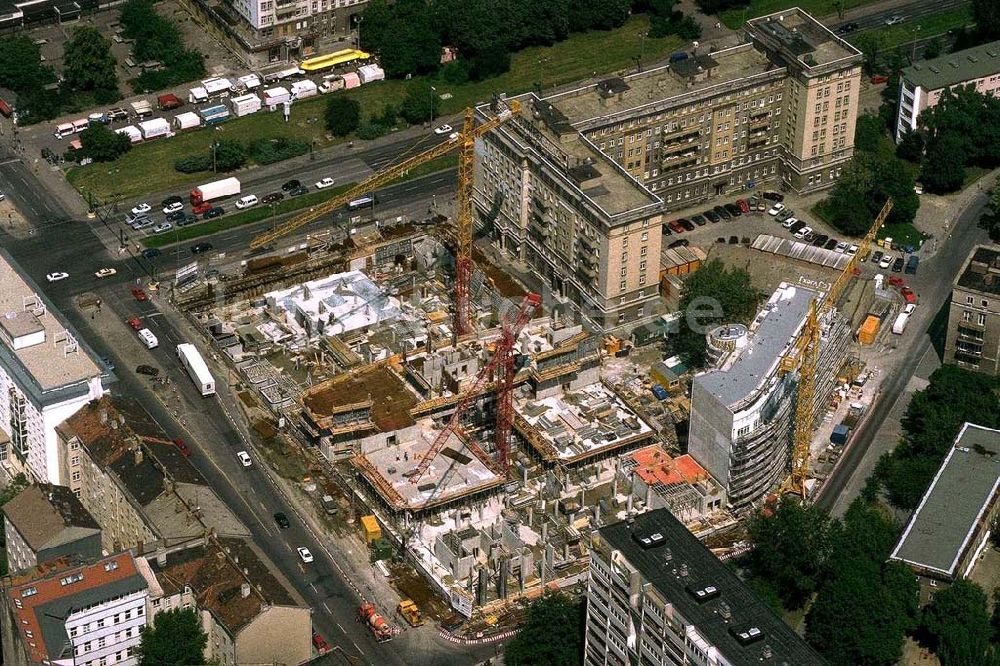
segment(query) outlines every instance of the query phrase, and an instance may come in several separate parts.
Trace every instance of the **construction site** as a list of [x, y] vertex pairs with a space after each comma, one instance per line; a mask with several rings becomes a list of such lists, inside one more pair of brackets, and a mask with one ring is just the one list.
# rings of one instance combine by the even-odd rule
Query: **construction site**
[[[886, 207], [856, 255], [805, 253], [763, 236], [746, 245], [715, 247], [709, 253], [731, 265], [746, 265], [767, 298], [754, 321], [725, 323], [708, 334], [710, 367], [698, 374], [662, 353], [662, 343], [677, 318], [664, 317], [652, 339], [622, 338], [589, 328], [582, 317], [546, 302], [473, 251], [472, 168], [475, 139], [517, 113], [517, 102], [500, 102], [493, 120], [477, 125], [469, 112], [464, 128], [447, 142], [399, 164], [251, 241], [251, 249], [268, 248], [278, 239], [424, 162], [454, 149], [461, 153], [455, 219], [383, 229], [374, 221], [339, 246], [309, 241], [296, 252], [250, 259], [241, 278], [199, 285], [174, 299], [207, 335], [228, 366], [254, 421], [265, 421], [312, 453], [355, 506], [354, 515], [377, 552], [413, 566], [441, 598], [462, 618], [494, 616], [512, 602], [586, 580], [588, 534], [599, 526], [651, 509], [668, 508], [698, 536], [731, 550], [742, 536], [738, 520], [778, 489], [808, 498], [817, 489], [871, 403], [877, 372], [859, 356], [855, 333], [873, 311], [890, 318], [898, 298], [858, 270], [891, 204]], [[702, 263], [707, 253], [696, 248], [663, 259]], [[667, 304], [682, 275], [671, 274], [660, 284]]]

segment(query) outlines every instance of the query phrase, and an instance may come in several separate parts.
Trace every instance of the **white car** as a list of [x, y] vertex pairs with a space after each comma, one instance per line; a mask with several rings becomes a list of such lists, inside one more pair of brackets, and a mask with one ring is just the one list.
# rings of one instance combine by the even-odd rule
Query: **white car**
[[327, 177], [315, 183], [315, 187], [318, 189], [324, 189], [333, 186], [335, 182], [334, 178]]
[[303, 547], [299, 547], [297, 550], [298, 554], [304, 563], [311, 563], [314, 559], [311, 553], [308, 548]]
[[5, 199], [5, 194], [2, 192], [0, 192], [0, 201], [6, 200]]
[[259, 202], [258, 198], [254, 195], [247, 195], [238, 200], [235, 204], [237, 209], [243, 209], [251, 207], [255, 205]]
[[452, 132], [449, 136], [449, 141], [455, 141], [459, 139], [460, 135], [458, 132]]
[[95, 278], [103, 278], [112, 276], [116, 274], [118, 270], [108, 267], [103, 268], [95, 272]]
[[899, 24], [904, 22], [905, 18], [901, 15], [896, 14], [884, 20], [885, 26], [891, 26]]
[[851, 244], [848, 248], [846, 252], [849, 255], [856, 255], [859, 250], [859, 246], [855, 244]]
[[183, 202], [172, 202], [166, 206], [162, 209], [163, 213], [168, 215], [172, 213], [182, 211], [184, 207]]
[[449, 134], [453, 132], [453, 128], [448, 124], [444, 124], [434, 129], [434, 134], [440, 135]]
[[69, 274], [65, 272], [54, 272], [46, 275], [47, 282], [56, 282], [68, 278]]
[[886, 269], [890, 268], [894, 260], [892, 256], [888, 254], [885, 254], [879, 263], [879, 268]]
[[915, 310], [917, 306], [915, 303], [910, 303], [904, 306], [903, 313], [908, 315], [912, 314]]
[[794, 237], [798, 239], [803, 239], [807, 236], [812, 233], [813, 230], [808, 226], [804, 226], [795, 233]]
[[147, 203], [141, 203], [130, 210], [133, 215], [140, 215], [149, 213], [151, 210], [151, 206]]
[[157, 234], [166, 232], [173, 228], [172, 224], [168, 222], [164, 222], [159, 224], [158, 224], [152, 229], [152, 233]]
[[848, 248], [848, 244], [844, 242], [839, 242], [834, 249], [834, 251], [841, 254], [845, 253]]
[[253, 464], [249, 455], [246, 451], [239, 451], [237, 454], [238, 459], [244, 467], [249, 467]]
[[767, 211], [769, 215], [774, 216], [778, 215], [782, 211], [786, 208], [781, 202], [776, 203]]
[[789, 229], [799, 221], [798, 219], [792, 216], [786, 219], [782, 224], [783, 228]]

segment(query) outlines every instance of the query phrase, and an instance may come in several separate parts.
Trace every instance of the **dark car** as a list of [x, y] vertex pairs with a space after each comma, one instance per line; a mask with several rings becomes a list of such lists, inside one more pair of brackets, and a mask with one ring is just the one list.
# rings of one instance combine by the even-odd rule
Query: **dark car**
[[147, 248], [141, 251], [141, 255], [145, 258], [149, 259], [157, 257], [162, 253], [158, 248]]
[[893, 263], [891, 270], [896, 273], [902, 272], [904, 265], [904, 260], [902, 256], [897, 257]]
[[732, 219], [732, 217], [725, 207], [721, 205], [713, 207], [714, 212], [723, 220], [728, 220]]
[[801, 221], [797, 221], [789, 228], [789, 232], [793, 234], [797, 233], [798, 231], [807, 226], [805, 222]]
[[284, 183], [281, 187], [282, 191], [289, 192], [298, 188], [301, 187], [301, 182], [295, 178]]
[[116, 367], [113, 361], [108, 357], [102, 357], [101, 359], [103, 363], [109, 371], [114, 371]]
[[879, 264], [884, 255], [883, 251], [874, 251], [871, 258], [871, 263]]
[[812, 242], [813, 246], [818, 247], [823, 247], [828, 240], [829, 240], [829, 236], [824, 234], [819, 234], [814, 238]]
[[691, 231], [695, 229], [695, 225], [690, 221], [684, 218], [680, 218], [676, 221], [686, 230]]
[[183, 439], [173, 439], [172, 441], [176, 447], [177, 447], [184, 457], [191, 457], [191, 450], [187, 446]]
[[207, 220], [208, 219], [216, 218], [222, 216], [225, 212], [224, 208], [219, 206], [215, 206], [209, 210], [204, 213], [203, 218]]
[[784, 198], [784, 195], [780, 193], [771, 191], [763, 192], [763, 197], [772, 201], [777, 202], [783, 202]]
[[282, 529], [286, 529], [290, 527], [290, 522], [288, 518], [285, 513], [281, 512], [276, 512], [273, 517], [278, 526]]
[[662, 235], [667, 236], [672, 235], [672, 230], [670, 229], [669, 224], [663, 224], [662, 226], [661, 224]]
[[705, 217], [701, 215], [694, 215], [690, 220], [699, 226], [704, 226], [708, 223]]
[[859, 24], [855, 22], [850, 22], [841, 26], [836, 29], [836, 34], [841, 35], [846, 35], [854, 32], [859, 29]]
[[159, 372], [158, 368], [148, 365], [142, 364], [135, 367], [136, 374], [146, 375], [152, 377], [158, 376]]
[[838, 245], [839, 241], [835, 238], [831, 238], [823, 245], [823, 249], [832, 250]]
[[738, 217], [742, 215], [742, 211], [740, 207], [733, 203], [728, 203], [724, 205], [724, 207], [728, 213], [729, 212], [732, 217]]
[[183, 203], [183, 198], [177, 195], [173, 195], [164, 199], [161, 203], [161, 207], [165, 208], [170, 205], [178, 203]]
[[308, 193], [308, 187], [304, 186], [299, 186], [289, 191], [289, 195], [295, 197], [293, 196], [298, 196], [303, 195]]
[[667, 248], [674, 248], [683, 246], [687, 247], [690, 243], [690, 241], [686, 239], [680, 239], [669, 244]]
[[165, 219], [169, 222], [176, 223], [186, 218], [187, 214], [183, 211], [177, 211], [167, 214]]
[[276, 192], [265, 195], [261, 200], [261, 204], [269, 204], [276, 203], [284, 199], [284, 193]]
[[201, 242], [194, 245], [190, 248], [192, 254], [199, 254], [207, 252], [213, 250], [213, 244], [206, 242]]
[[177, 221], [176, 224], [179, 227], [187, 226], [198, 222], [198, 218], [194, 215], [190, 214], [185, 214], [182, 218]]
[[706, 210], [703, 214], [710, 222], [715, 223], [719, 222], [721, 218], [715, 212], [711, 210]]

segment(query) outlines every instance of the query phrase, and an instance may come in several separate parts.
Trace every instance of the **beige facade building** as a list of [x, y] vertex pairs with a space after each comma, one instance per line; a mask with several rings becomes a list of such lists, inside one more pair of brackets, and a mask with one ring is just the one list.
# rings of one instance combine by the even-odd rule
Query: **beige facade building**
[[981, 245], [974, 248], [953, 284], [945, 349], [945, 362], [955, 364], [961, 367], [1000, 377], [1000, 245]]
[[[494, 242], [509, 255], [533, 267], [556, 293], [579, 304], [602, 326], [609, 327], [649, 316], [656, 300], [660, 250], [660, 225], [667, 213], [770, 182], [803, 193], [831, 186], [852, 156], [862, 55], [802, 10], [791, 9], [746, 23], [747, 43], [711, 54], [693, 53], [661, 67], [542, 98], [533, 93], [521, 96], [522, 113], [485, 137], [477, 162], [475, 199], [481, 220], [493, 227]], [[491, 117], [500, 110], [493, 104], [478, 107], [479, 118]]]

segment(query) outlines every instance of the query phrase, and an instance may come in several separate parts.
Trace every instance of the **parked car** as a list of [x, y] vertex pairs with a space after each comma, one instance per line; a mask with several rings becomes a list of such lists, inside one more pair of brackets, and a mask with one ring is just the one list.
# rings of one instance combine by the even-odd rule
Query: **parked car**
[[194, 215], [190, 214], [186, 214], [176, 222], [177, 226], [180, 227], [187, 226], [196, 223], [199, 219]]
[[673, 234], [673, 231], [669, 228], [669, 223], [666, 223], [661, 225], [661, 231], [663, 236], [668, 236]]
[[813, 246], [818, 247], [822, 247], [829, 240], [829, 236], [824, 234], [816, 235], [812, 242]]
[[53, 272], [46, 275], [47, 282], [55, 282], [63, 280], [69, 277], [69, 274], [65, 272]]
[[893, 262], [891, 270], [897, 273], [902, 272], [904, 265], [904, 260], [902, 256], [898, 256]]
[[782, 223], [782, 227], [787, 229], [791, 229], [795, 224], [799, 222], [799, 220], [793, 216], [788, 216]]
[[261, 203], [266, 205], [269, 204], [276, 203], [284, 199], [284, 194], [280, 192], [275, 192], [266, 195], [261, 198]]
[[141, 251], [141, 256], [147, 259], [151, 259], [160, 256], [161, 252], [158, 248], [147, 248]]
[[667, 246], [671, 249], [678, 247], [685, 246], [683, 247], [689, 246], [690, 242], [688, 239], [681, 239], [674, 241]]
[[301, 186], [301, 182], [295, 178], [284, 183], [281, 187], [282, 191], [288, 192], [297, 188]]
[[763, 193], [763, 197], [772, 201], [780, 203], [784, 201], [784, 195], [780, 193], [772, 191], [767, 191]]
[[788, 228], [790, 232], [797, 237], [798, 232], [805, 228], [806, 228], [806, 223], [797, 219], [796, 222]]
[[884, 22], [886, 26], [892, 26], [897, 25], [905, 21], [905, 17], [899, 14], [895, 14], [887, 18]]
[[766, 212], [772, 216], [776, 216], [786, 208], [782, 203], [778, 202], [773, 204], [771, 208]]
[[246, 209], [258, 204], [259, 202], [258, 198], [254, 194], [243, 196], [243, 197], [236, 201], [235, 205], [237, 209]]
[[838, 242], [836, 246], [834, 247], [834, 251], [838, 253], [845, 253], [848, 248], [848, 243], [844, 242]]
[[303, 195], [308, 193], [308, 189], [307, 186], [299, 186], [289, 191], [290, 196], [298, 196]]
[[149, 365], [141, 364], [135, 367], [136, 374], [140, 374], [153, 377], [157, 376], [159, 372], [158, 368]]
[[737, 199], [736, 204], [740, 209], [741, 213], [746, 214], [751, 212], [750, 206], [748, 201], [744, 199]]
[[856, 244], [850, 244], [846, 251], [846, 254], [853, 256], [854, 255], [859, 251], [859, 246]]
[[236, 454], [241, 464], [245, 467], [249, 467], [252, 465], [252, 461], [249, 455], [246, 451], [240, 451]]
[[883, 251], [877, 250], [872, 253], [871, 263], [878, 264], [880, 263], [884, 255]]
[[173, 225], [169, 222], [165, 222], [158, 224], [152, 229], [152, 233], [157, 234], [163, 233], [168, 231], [172, 229]]
[[845, 35], [850, 34], [858, 30], [859, 24], [855, 22], [851, 22], [843, 24], [836, 29], [836, 34], [841, 35]]
[[710, 222], [714, 223], [718, 223], [721, 219], [715, 212], [711, 210], [706, 210], [703, 214]]
[[297, 551], [300, 557], [304, 563], [310, 563], [314, 561], [314, 558], [309, 549], [305, 547], [298, 547]]
[[174, 201], [164, 206], [162, 210], [164, 214], [168, 215], [183, 210], [183, 203], [179, 201]]
[[741, 216], [743, 212], [739, 205], [732, 203], [728, 203], [724, 205], [725, 210], [734, 218]]
[[801, 240], [806, 238], [810, 234], [812, 234], [812, 228], [804, 225], [796, 231], [794, 233], [794, 237]]
[[449, 124], [444, 124], [434, 129], [434, 133], [438, 135], [450, 134], [454, 130]]
[[886, 269], [890, 268], [893, 262], [893, 258], [890, 254], [886, 254], [879, 260], [879, 268]]
[[320, 180], [315, 183], [315, 187], [318, 189], [323, 189], [331, 187], [335, 184], [335, 179], [327, 177]]
[[141, 319], [135, 316], [131, 316], [126, 319], [126, 323], [134, 330], [136, 331], [143, 330], [144, 326]]
[[686, 229], [681, 225], [679, 220], [673, 220], [668, 223], [668, 227], [676, 233], [683, 233]]
[[731, 214], [727, 211], [725, 207], [720, 205], [713, 207], [714, 212], [723, 220], [729, 221], [732, 217]]
[[142, 302], [148, 300], [148, 297], [144, 290], [136, 286], [130, 287], [130, 291], [133, 297], [138, 301]]
[[835, 238], [831, 238], [824, 244], [823, 248], [829, 250], [833, 250], [837, 246], [839, 241]]
[[192, 254], [199, 254], [211, 251], [213, 248], [213, 244], [206, 242], [201, 242], [194, 245], [190, 248]]
[[115, 268], [106, 267], [100, 269], [95, 272], [95, 277], [100, 279], [101, 278], [109, 277], [114, 275], [118, 272]]
[[144, 214], [148, 214], [151, 210], [151, 206], [147, 203], [140, 203], [131, 209], [131, 213], [136, 216]]
[[175, 195], [167, 196], [161, 203], [161, 207], [165, 208], [173, 204], [179, 203], [183, 204], [183, 198], [179, 196]]
[[788, 219], [794, 216], [794, 211], [788, 208], [784, 208], [783, 210], [778, 213], [775, 217], [780, 222], [784, 222]]
[[185, 219], [187, 214], [182, 210], [178, 210], [171, 213], [167, 214], [165, 219], [169, 222], [175, 223]]
[[704, 226], [708, 223], [705, 217], [701, 215], [693, 215], [690, 220], [698, 226]]
[[211, 219], [219, 217], [225, 213], [225, 209], [219, 206], [214, 206], [209, 210], [204, 213], [203, 218], [206, 219]]
[[692, 231], [695, 229], [695, 225], [690, 221], [684, 218], [681, 218], [676, 221], [687, 231]]

